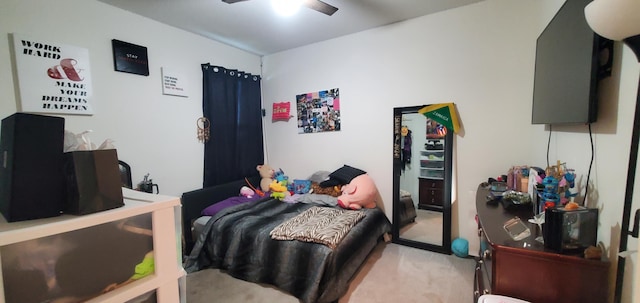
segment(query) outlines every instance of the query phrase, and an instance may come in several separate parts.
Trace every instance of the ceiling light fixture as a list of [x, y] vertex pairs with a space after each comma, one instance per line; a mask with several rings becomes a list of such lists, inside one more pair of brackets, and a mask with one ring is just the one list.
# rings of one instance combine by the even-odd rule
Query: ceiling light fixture
[[274, 9], [279, 15], [286, 16], [291, 16], [298, 12], [302, 4], [302, 0], [272, 0], [272, 5]]

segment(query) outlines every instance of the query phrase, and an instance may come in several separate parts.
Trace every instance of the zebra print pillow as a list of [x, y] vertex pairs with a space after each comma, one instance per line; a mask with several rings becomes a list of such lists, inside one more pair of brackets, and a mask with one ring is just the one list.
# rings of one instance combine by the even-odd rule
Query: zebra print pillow
[[318, 243], [326, 245], [332, 249], [336, 247], [353, 226], [359, 222], [365, 216], [364, 212], [337, 208], [315, 206], [308, 209], [296, 216], [282, 223], [273, 229], [270, 233], [272, 239], [281, 240], [295, 240]]

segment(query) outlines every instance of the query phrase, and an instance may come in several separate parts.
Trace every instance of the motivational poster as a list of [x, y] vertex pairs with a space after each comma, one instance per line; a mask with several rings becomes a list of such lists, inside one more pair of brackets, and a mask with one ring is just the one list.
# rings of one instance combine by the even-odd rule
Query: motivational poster
[[20, 106], [20, 111], [38, 113], [65, 114], [92, 115], [93, 111], [91, 104], [92, 89], [89, 56], [88, 50], [84, 48], [22, 35], [13, 33], [14, 55], [18, 80]]

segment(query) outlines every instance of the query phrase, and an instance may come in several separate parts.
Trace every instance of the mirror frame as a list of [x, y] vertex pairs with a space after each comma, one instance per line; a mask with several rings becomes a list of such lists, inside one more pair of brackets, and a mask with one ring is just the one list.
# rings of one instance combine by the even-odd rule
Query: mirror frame
[[426, 105], [421, 106], [399, 107], [394, 107], [393, 156], [393, 205], [392, 242], [398, 244], [445, 254], [451, 254], [451, 220], [452, 176], [452, 172], [453, 140], [453, 130], [448, 129], [445, 139], [451, 146], [445, 150], [445, 167], [443, 197], [443, 206], [442, 210], [443, 216], [443, 224], [442, 245], [439, 245], [400, 238], [399, 232], [400, 230], [400, 178], [402, 170], [402, 165], [400, 157], [401, 145], [400, 147], [401, 137], [402, 114], [407, 114], [416, 113]]

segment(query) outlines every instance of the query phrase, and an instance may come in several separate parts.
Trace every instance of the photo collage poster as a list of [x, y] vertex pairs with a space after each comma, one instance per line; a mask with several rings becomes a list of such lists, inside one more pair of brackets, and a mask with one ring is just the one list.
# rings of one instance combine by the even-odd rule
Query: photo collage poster
[[327, 90], [296, 95], [298, 123], [298, 134], [338, 131], [341, 130], [339, 90], [338, 88]]

